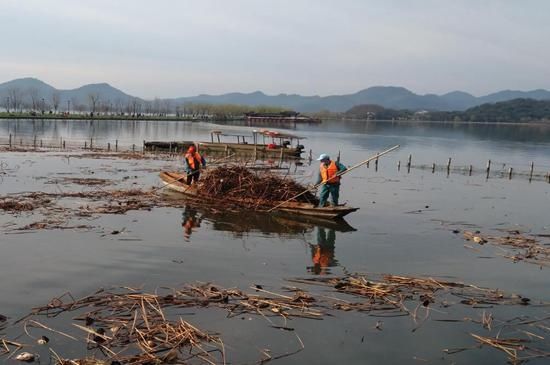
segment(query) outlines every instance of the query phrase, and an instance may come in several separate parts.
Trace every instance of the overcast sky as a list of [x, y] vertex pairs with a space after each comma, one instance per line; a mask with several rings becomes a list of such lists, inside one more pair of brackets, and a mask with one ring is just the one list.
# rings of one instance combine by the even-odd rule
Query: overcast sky
[[480, 95], [503, 89], [529, 90], [539, 88], [550, 89], [550, 0], [334, 0], [172, 0], [0, 0], [0, 83], [21, 77], [36, 77], [60, 89], [74, 88], [89, 83], [106, 82], [133, 95], [147, 98], [189, 96], [202, 93], [217, 94], [234, 91], [245, 92], [260, 90], [269, 94], [294, 93], [305, 95], [324, 95], [352, 93], [371, 86], [382, 85], [404, 86], [417, 93], [442, 93], [461, 90]]

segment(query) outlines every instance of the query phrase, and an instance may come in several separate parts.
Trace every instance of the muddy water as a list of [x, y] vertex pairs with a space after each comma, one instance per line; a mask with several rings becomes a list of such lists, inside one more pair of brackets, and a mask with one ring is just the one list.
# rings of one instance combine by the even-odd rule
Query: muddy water
[[[245, 288], [257, 283], [275, 291], [285, 284], [284, 278], [362, 272], [441, 277], [522, 294], [534, 300], [550, 301], [549, 268], [505, 259], [506, 252], [491, 245], [475, 246], [451, 231], [468, 229], [494, 233], [508, 229], [537, 234], [550, 234], [550, 185], [541, 178], [530, 182], [524, 174], [533, 160], [536, 174], [550, 172], [550, 127], [506, 126], [335, 122], [314, 126], [300, 126], [291, 133], [307, 136], [306, 149], [335, 156], [340, 152], [343, 164], [352, 165], [398, 143], [402, 148], [380, 160], [377, 172], [373, 163], [344, 177], [340, 200], [361, 209], [337, 225], [323, 225], [279, 217], [209, 212], [194, 208], [161, 208], [71, 221], [92, 226], [85, 230], [41, 230], [21, 233], [13, 228], [36, 220], [32, 213], [0, 214], [0, 271], [1, 277], [0, 313], [13, 319], [22, 316], [32, 308], [68, 291], [79, 297], [99, 288], [114, 285], [143, 286], [151, 290], [161, 286], [174, 287], [186, 282], [211, 281], [226, 286]], [[448, 356], [442, 349], [476, 346], [469, 332], [490, 336], [476, 324], [426, 321], [420, 328], [408, 317], [383, 318], [382, 330], [375, 328], [379, 319], [366, 313], [341, 313], [321, 321], [294, 320], [292, 324], [306, 348], [295, 356], [282, 359], [278, 363], [410, 363], [427, 360], [432, 363], [506, 363], [506, 356], [492, 349], [475, 349]], [[147, 188], [158, 185], [157, 170], [178, 168], [180, 160], [144, 160], [94, 159], [65, 153], [1, 152], [0, 195], [26, 191], [90, 190], [135, 187]], [[35, 135], [51, 138], [114, 140], [141, 145], [143, 140], [209, 140], [211, 128], [249, 135], [253, 127], [199, 123], [145, 122], [64, 122], [1, 121], [0, 134]], [[206, 328], [222, 333], [237, 362], [259, 360], [259, 348], [270, 348], [281, 354], [298, 348], [296, 336], [270, 328], [264, 319], [249, 316], [228, 320], [220, 312], [203, 315], [198, 310], [190, 319]], [[547, 316], [547, 307], [517, 306], [484, 309], [502, 320], [520, 316]], [[457, 304], [433, 313], [433, 318], [481, 317], [481, 312]], [[113, 185], [98, 187], [62, 183], [63, 177], [92, 177], [112, 180]], [[314, 182], [317, 165], [306, 161], [301, 167], [292, 165], [289, 171], [305, 182]], [[432, 173], [430, 164], [446, 165], [449, 156], [453, 159], [450, 175], [442, 168]], [[490, 158], [494, 170], [487, 180], [484, 168]], [[67, 344], [67, 354], [78, 354], [79, 348]], [[473, 164], [473, 175], [458, 169]], [[413, 167], [408, 173], [405, 164], [411, 154]], [[507, 174], [510, 167], [516, 172], [510, 181]]]

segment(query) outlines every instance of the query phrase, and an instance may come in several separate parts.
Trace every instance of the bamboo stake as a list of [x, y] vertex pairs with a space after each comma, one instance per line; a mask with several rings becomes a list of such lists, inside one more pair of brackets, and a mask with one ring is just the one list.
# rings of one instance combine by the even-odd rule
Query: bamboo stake
[[[379, 153], [347, 169], [336, 174], [335, 176], [341, 176], [353, 170], [366, 164], [372, 160], [377, 159], [383, 155], [388, 153], [400, 147], [400, 145], [396, 145], [396, 146]], [[268, 210], [267, 212], [270, 212], [278, 208], [292, 200], [293, 200], [302, 195], [308, 192], [315, 190], [320, 186], [324, 185], [328, 182], [325, 181], [315, 185], [311, 188], [307, 189], [300, 193], [283, 202]]]

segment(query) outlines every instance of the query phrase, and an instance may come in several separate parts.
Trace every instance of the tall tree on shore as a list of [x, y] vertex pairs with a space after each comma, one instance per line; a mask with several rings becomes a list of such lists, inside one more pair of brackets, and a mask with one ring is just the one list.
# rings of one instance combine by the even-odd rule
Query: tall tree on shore
[[90, 93], [88, 96], [90, 111], [95, 114], [96, 110], [96, 106], [97, 107], [99, 103], [100, 97], [98, 93]]
[[119, 97], [118, 96], [115, 100], [115, 105], [114, 103], [116, 113], [121, 114], [123, 113], [123, 100]]
[[51, 98], [53, 109], [54, 107], [54, 111], [56, 114], [60, 103], [60, 93], [57, 91], [53, 91], [51, 94]]
[[34, 111], [38, 109], [39, 103], [39, 98], [38, 91], [36, 88], [32, 88], [27, 91], [27, 92], [30, 98], [31, 103], [30, 105], [32, 110]]
[[[70, 101], [70, 104], [72, 104], [72, 107], [74, 111], [80, 111], [78, 107], [79, 106], [79, 102], [78, 98], [74, 97], [72, 97]], [[67, 108], [69, 109], [71, 108]], [[67, 110], [69, 111], [71, 110]]]
[[155, 97], [153, 101], [152, 107], [152, 111], [154, 115], [158, 115], [160, 113], [161, 107], [161, 100], [157, 97]]
[[8, 89], [8, 96], [10, 100], [10, 102], [13, 107], [14, 111], [17, 111], [19, 109], [20, 113], [21, 111], [21, 107], [23, 96], [23, 94], [19, 88], [15, 87], [12, 87]]

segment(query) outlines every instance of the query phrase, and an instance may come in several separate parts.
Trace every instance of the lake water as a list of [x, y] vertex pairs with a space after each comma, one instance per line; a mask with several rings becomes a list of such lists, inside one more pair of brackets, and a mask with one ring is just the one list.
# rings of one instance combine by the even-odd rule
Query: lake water
[[[17, 234], [10, 227], [34, 220], [31, 214], [0, 214], [0, 270], [1, 278], [0, 313], [14, 319], [68, 291], [79, 297], [101, 287], [116, 286], [175, 287], [184, 283], [199, 281], [246, 289], [254, 283], [278, 292], [287, 278], [359, 272], [446, 278], [528, 296], [533, 301], [550, 302], [550, 268], [506, 259], [506, 251], [491, 245], [464, 247], [476, 245], [451, 231], [468, 229], [493, 234], [507, 230], [546, 235], [550, 234], [550, 185], [543, 176], [550, 171], [550, 126], [538, 126], [369, 122], [334, 122], [317, 125], [300, 125], [289, 132], [307, 137], [302, 144], [316, 156], [323, 152], [335, 157], [340, 153], [342, 163], [350, 166], [399, 143], [400, 149], [380, 158], [377, 171], [372, 163], [343, 177], [340, 200], [361, 209], [346, 218], [347, 225], [325, 226], [250, 214], [213, 214], [192, 208], [164, 208], [102, 216], [89, 222], [91, 230], [42, 230]], [[294, 320], [292, 324], [304, 343], [306, 349], [277, 363], [357, 364], [404, 363], [506, 363], [506, 355], [491, 348], [474, 349], [450, 355], [442, 349], [476, 346], [470, 332], [492, 337], [497, 332], [484, 330], [479, 324], [426, 321], [419, 330], [409, 317], [383, 318], [383, 331], [374, 327], [380, 319], [365, 313], [341, 312], [322, 321]], [[92, 188], [44, 183], [65, 176], [113, 179], [120, 186], [146, 187], [159, 186], [157, 170], [179, 168], [181, 161], [67, 158], [68, 152], [1, 152], [0, 195], [29, 191], [87, 190]], [[252, 126], [181, 122], [61, 121], [16, 121], [0, 120], [0, 137], [10, 135], [86, 140], [93, 137], [96, 143], [120, 141], [122, 145], [142, 144], [143, 140], [209, 140], [213, 128], [234, 134], [251, 134]], [[224, 314], [196, 315], [189, 319], [224, 336], [224, 343], [233, 345], [233, 356], [237, 363], [258, 361], [260, 348], [271, 348], [280, 354], [296, 348], [296, 337], [269, 327], [262, 317], [224, 319]], [[541, 318], [549, 315], [547, 306], [497, 306], [485, 309], [501, 321], [523, 316]], [[482, 311], [458, 304], [438, 311], [431, 317], [480, 319]], [[289, 169], [303, 183], [314, 183], [319, 166], [306, 160], [303, 165]], [[531, 181], [525, 176], [534, 161], [535, 178]], [[492, 161], [491, 177], [486, 179], [485, 168], [488, 160]], [[321, 250], [326, 257], [321, 266], [314, 256]], [[406, 161], [411, 154], [413, 167], [407, 172]], [[449, 157], [452, 161], [450, 174], [444, 169]], [[544, 363], [549, 359], [532, 359], [530, 363]], [[514, 172], [512, 179], [507, 178], [510, 166]], [[432, 162], [439, 166], [433, 174], [431, 169]], [[190, 221], [195, 222], [190, 230], [184, 226]], [[467, 174], [469, 165], [474, 166], [472, 175]], [[114, 230], [123, 231], [120, 235], [108, 234]]]

